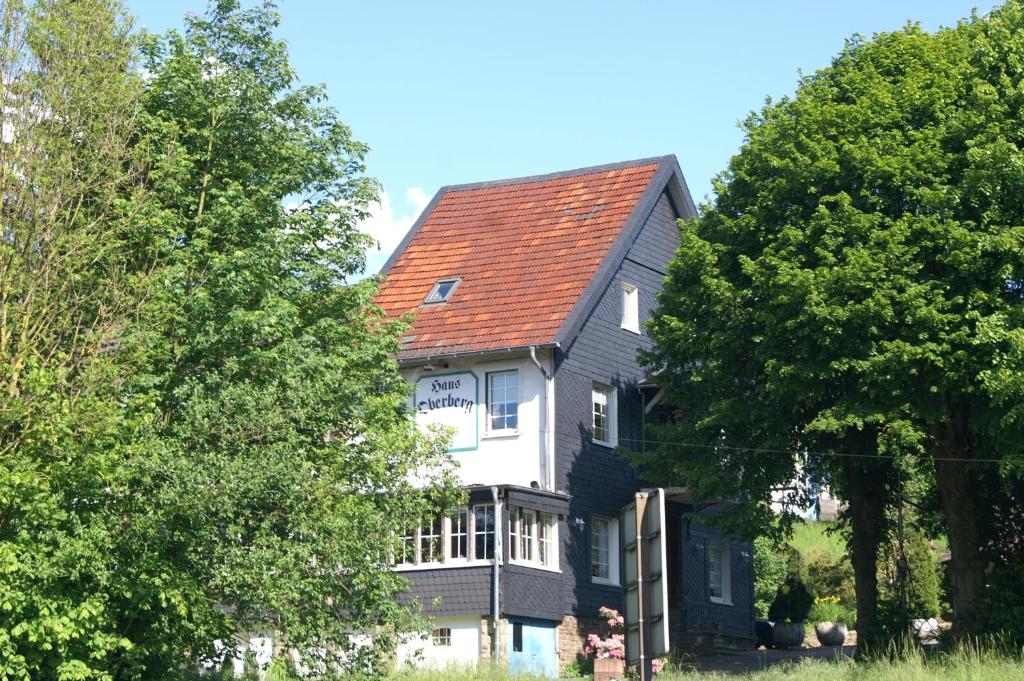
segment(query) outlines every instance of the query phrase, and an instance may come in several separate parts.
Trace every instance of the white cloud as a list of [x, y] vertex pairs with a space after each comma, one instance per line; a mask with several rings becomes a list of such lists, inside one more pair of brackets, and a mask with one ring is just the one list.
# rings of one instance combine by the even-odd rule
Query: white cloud
[[381, 191], [379, 203], [371, 211], [370, 216], [358, 225], [359, 230], [374, 238], [379, 243], [379, 249], [370, 249], [371, 260], [383, 262], [396, 248], [429, 202], [430, 198], [421, 187], [413, 187], [405, 190], [405, 200], [411, 210], [401, 212], [406, 214], [397, 214], [391, 198], [386, 191]]

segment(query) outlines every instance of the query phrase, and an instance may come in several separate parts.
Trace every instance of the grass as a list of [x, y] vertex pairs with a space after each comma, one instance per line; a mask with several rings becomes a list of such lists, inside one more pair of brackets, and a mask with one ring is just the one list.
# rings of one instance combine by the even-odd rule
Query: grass
[[831, 562], [839, 563], [845, 560], [846, 548], [843, 538], [835, 533], [827, 533], [834, 523], [822, 522], [802, 522], [795, 525], [793, 536], [789, 542], [801, 555], [805, 563], [813, 562], [817, 557], [825, 557]]
[[[783, 663], [768, 669], [741, 676], [718, 673], [686, 671], [667, 671], [655, 677], [656, 681], [931, 681], [938, 680], [961, 681], [1024, 681], [1024, 651], [992, 650], [968, 645], [951, 652], [927, 653], [914, 649], [891, 658], [856, 662], [849, 658], [838, 658], [834, 660], [805, 659], [797, 663]], [[515, 676], [485, 667], [477, 670], [460, 668], [437, 670], [410, 670], [390, 676], [388, 681], [434, 681], [438, 679], [449, 681], [532, 681], [537, 677]]]

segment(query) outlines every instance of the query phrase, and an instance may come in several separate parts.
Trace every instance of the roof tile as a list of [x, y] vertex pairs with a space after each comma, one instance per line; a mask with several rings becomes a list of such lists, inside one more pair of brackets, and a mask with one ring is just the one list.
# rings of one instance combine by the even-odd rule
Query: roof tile
[[[421, 219], [418, 230], [392, 261], [376, 301], [390, 317], [413, 311], [415, 319], [399, 357], [412, 357], [445, 352], [470, 352], [551, 342], [596, 273], [660, 166], [656, 160], [569, 175], [447, 188], [435, 203], [432, 212]], [[423, 301], [437, 280], [455, 276], [462, 279], [448, 303], [424, 306]]]

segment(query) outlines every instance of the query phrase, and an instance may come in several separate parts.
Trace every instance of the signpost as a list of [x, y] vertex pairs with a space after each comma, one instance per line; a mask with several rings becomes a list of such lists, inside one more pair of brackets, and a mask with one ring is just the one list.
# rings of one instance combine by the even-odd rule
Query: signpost
[[626, 664], [639, 664], [641, 681], [650, 681], [652, 675], [651, 661], [669, 653], [668, 579], [665, 528], [665, 494], [663, 489], [638, 492], [634, 501], [623, 510], [625, 587]]

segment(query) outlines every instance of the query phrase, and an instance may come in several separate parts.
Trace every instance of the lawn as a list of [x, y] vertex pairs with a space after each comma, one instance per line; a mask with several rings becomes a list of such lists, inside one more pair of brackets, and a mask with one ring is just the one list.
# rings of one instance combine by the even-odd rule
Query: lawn
[[843, 539], [838, 533], [830, 533], [829, 529], [835, 524], [826, 522], [800, 522], [795, 525], [793, 535], [789, 542], [801, 555], [805, 563], [813, 562], [817, 557], [823, 557], [834, 563], [846, 561], [846, 547]]
[[[658, 681], [930, 681], [941, 679], [956, 681], [1024, 681], [1024, 662], [1020, 656], [980, 652], [969, 649], [950, 654], [940, 653], [926, 657], [918, 653], [905, 655], [901, 659], [872, 662], [855, 662], [848, 657], [834, 660], [806, 659], [797, 664], [785, 663], [766, 670], [740, 676], [717, 673], [667, 671], [654, 677]], [[420, 670], [403, 672], [391, 676], [389, 681], [433, 681], [437, 679], [452, 681], [532, 681], [536, 677], [511, 676], [505, 673], [484, 669], [473, 671], [451, 669], [434, 671]]]

